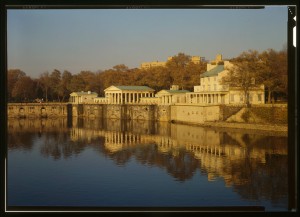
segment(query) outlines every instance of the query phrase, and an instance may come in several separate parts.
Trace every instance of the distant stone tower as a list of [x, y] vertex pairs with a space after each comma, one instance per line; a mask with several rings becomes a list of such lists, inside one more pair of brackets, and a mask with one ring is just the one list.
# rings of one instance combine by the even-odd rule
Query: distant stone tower
[[179, 90], [179, 85], [172, 85], [170, 89], [171, 90]]
[[218, 54], [217, 53], [216, 58], [215, 60], [217, 64], [219, 62], [222, 61], [222, 54]]

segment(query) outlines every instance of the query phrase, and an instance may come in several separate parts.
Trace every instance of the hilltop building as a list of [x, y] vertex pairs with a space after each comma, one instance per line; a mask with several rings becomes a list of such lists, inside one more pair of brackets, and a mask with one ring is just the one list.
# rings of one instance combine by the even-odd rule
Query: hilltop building
[[144, 62], [142, 63], [140, 68], [143, 69], [148, 69], [154, 67], [160, 67], [158, 66], [164, 67], [166, 66], [166, 62], [163, 62], [155, 61], [153, 62]]
[[[167, 62], [163, 62], [156, 61], [152, 62], [145, 62], [141, 63], [141, 64], [140, 68], [143, 69], [148, 69], [153, 67], [157, 67], [162, 66], [160, 67], [165, 67]], [[199, 63], [205, 61], [205, 58], [204, 57], [196, 56], [192, 56], [190, 60], [195, 64], [201, 64]], [[168, 61], [172, 60], [173, 57], [168, 57]]]

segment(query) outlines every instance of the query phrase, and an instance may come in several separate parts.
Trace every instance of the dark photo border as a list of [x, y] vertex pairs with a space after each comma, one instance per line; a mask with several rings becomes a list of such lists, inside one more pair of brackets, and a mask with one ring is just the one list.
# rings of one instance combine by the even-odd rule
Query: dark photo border
[[298, 117], [299, 91], [298, 87], [299, 83], [298, 67], [297, 63], [299, 59], [299, 51], [293, 44], [294, 37], [293, 30], [296, 26], [298, 31], [297, 21], [293, 20], [296, 15], [299, 3], [297, 0], [264, 0], [258, 1], [244, 0], [240, 2], [229, 0], [223, 1], [219, 0], [211, 1], [207, 0], [199, 1], [161, 1], [107, 0], [98, 1], [88, 0], [25, 0], [2, 0], [0, 13], [1, 17], [1, 63], [0, 84], [1, 88], [0, 107], [1, 136], [2, 140], [1, 149], [1, 190], [0, 194], [1, 208], [1, 212], [6, 215], [11, 214], [20, 214], [22, 213], [44, 215], [50, 212], [54, 215], [68, 213], [72, 215], [78, 214], [83, 211], [82, 215], [93, 213], [104, 214], [112, 213], [121, 214], [125, 212], [132, 214], [142, 213], [158, 215], [159, 214], [165, 215], [169, 213], [178, 215], [193, 214], [216, 212], [219, 214], [225, 212], [234, 212], [242, 215], [238, 212], [264, 212], [264, 207], [213, 207], [175, 208], [150, 208], [146, 207], [140, 208], [112, 208], [78, 207], [8, 207], [6, 203], [6, 188], [7, 148], [7, 117], [6, 113], [7, 107], [7, 86], [6, 82], [7, 62], [7, 48], [6, 39], [7, 19], [6, 21], [7, 9], [21, 9], [72, 9], [105, 8], [109, 9], [113, 8], [132, 9], [171, 8], [216, 8], [240, 9], [245, 8], [259, 8], [269, 5], [285, 5], [289, 6], [287, 39], [288, 37], [288, 138], [288, 164], [289, 184], [288, 189], [289, 193], [288, 214], [293, 215], [298, 213], [298, 188], [297, 184], [298, 178], [298, 159], [299, 155], [298, 140], [299, 131], [298, 126]]

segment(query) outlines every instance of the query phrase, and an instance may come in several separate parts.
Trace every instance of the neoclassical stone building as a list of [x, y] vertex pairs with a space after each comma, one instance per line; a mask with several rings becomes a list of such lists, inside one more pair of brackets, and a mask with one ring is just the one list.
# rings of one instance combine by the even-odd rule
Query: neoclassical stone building
[[186, 93], [187, 93], [191, 92], [187, 90], [179, 90], [179, 86], [177, 85], [171, 85], [173, 86], [169, 89], [171, 90], [162, 90], [157, 93], [156, 96], [158, 99], [158, 104], [169, 105], [171, 105], [177, 103], [186, 103]]
[[[141, 63], [141, 64], [140, 68], [143, 69], [147, 69], [155, 67], [165, 67], [167, 62], [159, 61], [154, 61], [152, 62], [145, 62]], [[201, 62], [205, 61], [205, 57], [195, 56], [191, 56], [190, 61], [194, 63], [195, 64], [199, 64]], [[168, 61], [172, 60], [173, 57], [171, 55], [169, 58], [168, 56]]]
[[[194, 86], [194, 93], [187, 93], [187, 103], [198, 104], [244, 104], [245, 102], [244, 91], [240, 88], [235, 88], [225, 84], [222, 84], [221, 81], [228, 73], [228, 69], [233, 65], [228, 61], [223, 61], [221, 55], [217, 55], [217, 57], [213, 64], [207, 64], [207, 71], [200, 76], [200, 86]], [[264, 104], [265, 102], [264, 85], [260, 85], [253, 87], [249, 90], [249, 99], [251, 104]], [[219, 64], [220, 61], [223, 64]]]
[[[141, 104], [164, 105], [187, 104], [209, 105], [232, 104], [245, 104], [245, 98], [243, 90], [240, 88], [235, 88], [221, 83], [222, 79], [228, 74], [228, 69], [233, 65], [228, 61], [224, 61], [221, 54], [218, 54], [215, 60], [207, 64], [207, 71], [200, 75], [200, 85], [194, 87], [194, 92], [190, 92], [186, 90], [179, 90], [178, 86], [174, 85], [168, 90], [162, 90], [154, 95], [155, 90], [147, 86], [111, 86], [105, 89], [105, 97], [97, 97], [97, 93], [91, 92], [75, 92], [71, 94], [70, 102], [75, 103], [86, 103], [109, 104]], [[255, 87], [252, 87], [249, 91], [249, 99], [251, 104], [265, 104], [265, 96], [264, 85], [259, 85]]]
[[104, 90], [105, 94], [105, 97], [98, 97], [94, 99], [95, 104], [96, 103], [111, 104], [134, 104], [139, 103], [141, 98], [147, 98], [154, 97], [154, 89], [151, 88], [147, 86], [110, 86]]
[[95, 98], [99, 95], [95, 92], [87, 91], [89, 92], [80, 91], [82, 92], [74, 92], [70, 94], [69, 102], [76, 104], [93, 103]]

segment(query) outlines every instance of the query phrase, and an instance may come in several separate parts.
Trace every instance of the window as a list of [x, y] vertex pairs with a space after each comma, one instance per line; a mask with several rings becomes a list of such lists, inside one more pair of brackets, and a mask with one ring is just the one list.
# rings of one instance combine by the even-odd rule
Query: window
[[234, 94], [231, 94], [230, 97], [230, 101], [233, 102], [234, 102]]
[[262, 101], [262, 94], [257, 94], [258, 98], [258, 101]]
[[205, 92], [205, 85], [203, 85], [203, 89]]
[[215, 83], [214, 85], [214, 89], [216, 92], [217, 88], [217, 85]]
[[249, 94], [249, 101], [252, 102], [253, 100], [253, 94]]

